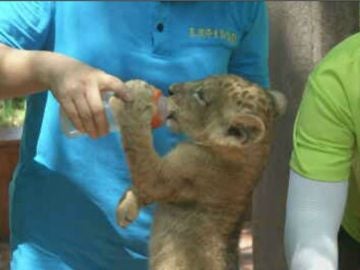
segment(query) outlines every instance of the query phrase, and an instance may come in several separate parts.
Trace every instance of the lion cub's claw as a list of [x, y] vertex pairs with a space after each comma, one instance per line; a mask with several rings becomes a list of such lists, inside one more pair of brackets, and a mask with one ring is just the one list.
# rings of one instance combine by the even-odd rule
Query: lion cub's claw
[[126, 227], [135, 220], [139, 213], [139, 205], [135, 195], [132, 190], [128, 190], [124, 195], [120, 201], [116, 211], [117, 217], [117, 222], [120, 226], [124, 228]]

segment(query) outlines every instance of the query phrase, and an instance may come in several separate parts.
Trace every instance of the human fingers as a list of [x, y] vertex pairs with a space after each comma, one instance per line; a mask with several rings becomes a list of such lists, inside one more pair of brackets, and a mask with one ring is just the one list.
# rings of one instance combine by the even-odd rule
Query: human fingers
[[116, 77], [108, 74], [105, 74], [102, 79], [99, 83], [99, 87], [101, 91], [110, 91], [114, 93], [115, 95], [121, 99], [126, 102], [131, 101], [131, 97], [126, 89], [126, 86], [123, 81]]
[[101, 94], [96, 85], [93, 85], [90, 90], [86, 92], [86, 99], [88, 104], [91, 111], [93, 122], [94, 120], [96, 130], [98, 136], [102, 136], [108, 133], [109, 129], [109, 125], [106, 116], [102, 99]]
[[74, 126], [79, 132], [84, 133], [85, 131], [85, 129], [83, 125], [78, 112], [74, 103], [71, 99], [62, 99], [64, 100], [59, 100], [62, 108], [62, 113], [64, 113]]
[[97, 132], [96, 125], [93, 116], [92, 111], [88, 103], [86, 96], [86, 94], [83, 94], [85, 95], [75, 97], [73, 100], [79, 115], [79, 117], [81, 121], [85, 131], [87, 133], [92, 137], [94, 138], [100, 136]]

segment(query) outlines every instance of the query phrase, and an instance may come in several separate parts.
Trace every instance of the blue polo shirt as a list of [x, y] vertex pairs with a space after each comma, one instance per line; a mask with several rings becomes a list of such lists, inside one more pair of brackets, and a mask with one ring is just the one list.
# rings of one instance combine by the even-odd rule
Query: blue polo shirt
[[[53, 51], [70, 56], [125, 80], [139, 78], [158, 86], [166, 95], [168, 86], [172, 83], [204, 78], [208, 75], [230, 73], [239, 74], [266, 87], [268, 86], [268, 69], [267, 65], [268, 43], [267, 14], [264, 2], [163, 2], [0, 2], [0, 42], [16, 48]], [[151, 220], [151, 206], [144, 209], [138, 219], [126, 229], [119, 228], [115, 221], [115, 209], [121, 195], [130, 185], [130, 178], [120, 141], [121, 134], [111, 133], [97, 140], [84, 136], [70, 140], [61, 133], [59, 121], [59, 104], [49, 90], [27, 97], [27, 112], [21, 146], [21, 157], [11, 185], [11, 231], [12, 259], [11, 268], [15, 270], [100, 269], [120, 269], [129, 270], [146, 269], [147, 245]], [[179, 141], [179, 137], [163, 127], [154, 131], [154, 145], [161, 155], [165, 154]]]

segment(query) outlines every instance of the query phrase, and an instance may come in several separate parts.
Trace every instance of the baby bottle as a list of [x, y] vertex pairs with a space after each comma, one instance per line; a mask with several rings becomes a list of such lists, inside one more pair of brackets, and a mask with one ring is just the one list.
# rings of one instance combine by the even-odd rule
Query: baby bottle
[[[157, 128], [161, 126], [166, 121], [167, 113], [167, 102], [166, 97], [162, 95], [162, 92], [158, 89], [154, 88], [153, 91], [152, 101], [154, 104], [156, 109], [155, 110], [152, 117], [151, 124], [152, 128]], [[105, 113], [109, 126], [109, 132], [115, 132], [119, 131], [118, 125], [113, 115], [109, 102], [110, 99], [113, 94], [112, 92], [104, 92], [102, 95], [103, 104]], [[64, 134], [69, 137], [76, 137], [84, 134], [78, 131], [69, 119], [61, 108], [60, 112], [61, 116], [61, 128]]]

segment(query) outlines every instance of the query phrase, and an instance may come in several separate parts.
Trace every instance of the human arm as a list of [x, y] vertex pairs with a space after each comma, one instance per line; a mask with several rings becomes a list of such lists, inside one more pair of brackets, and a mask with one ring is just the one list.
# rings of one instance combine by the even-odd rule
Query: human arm
[[101, 97], [101, 92], [106, 91], [113, 91], [124, 100], [127, 98], [124, 91], [124, 86], [121, 80], [102, 71], [91, 67], [74, 59], [53, 52], [24, 50], [14, 49], [0, 43], [0, 78], [0, 97], [1, 99], [27, 95], [48, 89], [50, 89], [61, 105], [65, 112], [79, 131], [88, 133], [93, 137], [101, 136], [107, 133], [108, 128]]
[[[344, 208], [347, 198], [348, 183], [347, 179], [352, 179], [351, 172], [357, 149], [356, 141], [357, 131], [355, 124], [357, 112], [352, 106], [357, 104], [357, 83], [358, 72], [354, 67], [352, 59], [348, 57], [346, 51], [340, 45], [319, 63], [309, 78], [295, 123], [293, 137], [293, 150], [290, 164], [291, 168], [286, 217], [285, 242], [286, 254], [290, 269], [337, 269], [337, 233], [344, 214]], [[323, 266], [314, 266], [315, 262]]]
[[51, 38], [53, 34], [53, 19], [54, 2], [33, 2], [5, 2], [0, 4], [0, 99], [24, 96], [50, 89], [77, 129], [86, 132], [95, 137], [105, 134], [108, 128], [101, 99], [101, 91], [113, 91], [119, 96], [126, 100], [121, 80], [69, 57], [48, 51], [43, 49], [51, 49]]
[[290, 175], [286, 209], [285, 234], [285, 251], [287, 263], [290, 270], [315, 270], [319, 269], [336, 270], [338, 263], [337, 234], [340, 227], [345, 205], [347, 195], [348, 181], [331, 182], [317, 181], [304, 177], [291, 170]]

